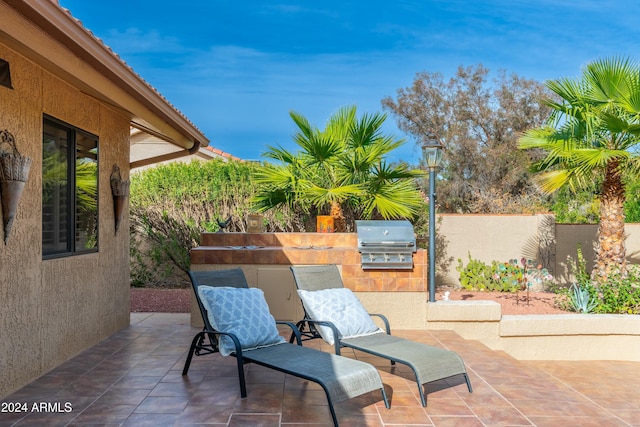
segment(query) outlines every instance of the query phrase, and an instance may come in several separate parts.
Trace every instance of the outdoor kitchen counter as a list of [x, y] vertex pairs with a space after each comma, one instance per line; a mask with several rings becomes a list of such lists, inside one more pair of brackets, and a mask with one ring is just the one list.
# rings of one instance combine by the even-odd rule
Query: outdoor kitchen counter
[[284, 267], [288, 269], [289, 265], [336, 264], [340, 268], [345, 286], [355, 291], [363, 292], [390, 291], [421, 292], [426, 291], [425, 279], [427, 255], [425, 250], [419, 249], [413, 256], [413, 269], [405, 270], [362, 270], [357, 233], [203, 233], [201, 237], [201, 246], [191, 249], [191, 262], [195, 269], [214, 269], [240, 267], [246, 270], [259, 268]]
[[191, 263], [202, 264], [252, 264], [285, 265], [320, 264], [354, 264], [360, 262], [360, 254], [356, 248], [348, 247], [313, 246], [309, 245], [303, 246], [269, 246], [247, 245], [232, 245], [228, 246], [201, 246], [191, 250]]

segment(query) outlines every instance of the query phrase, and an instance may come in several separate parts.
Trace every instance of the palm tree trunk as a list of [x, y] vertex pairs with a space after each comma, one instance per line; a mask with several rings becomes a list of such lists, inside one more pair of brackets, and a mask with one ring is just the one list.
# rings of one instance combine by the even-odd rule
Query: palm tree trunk
[[334, 222], [334, 232], [346, 232], [346, 223], [344, 215], [342, 208], [339, 203], [334, 201], [331, 205], [331, 213], [330, 213], [333, 218]]
[[600, 220], [598, 230], [598, 239], [595, 249], [595, 264], [591, 276], [602, 283], [606, 282], [611, 272], [619, 269], [622, 274], [626, 269], [626, 254], [624, 228], [624, 210], [625, 192], [619, 169], [618, 161], [612, 161], [607, 165], [602, 190], [600, 209]]

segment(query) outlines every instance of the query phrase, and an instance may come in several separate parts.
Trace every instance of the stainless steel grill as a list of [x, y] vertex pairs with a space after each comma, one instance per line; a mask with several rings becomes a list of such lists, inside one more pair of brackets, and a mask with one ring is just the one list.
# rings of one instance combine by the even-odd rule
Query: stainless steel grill
[[356, 225], [358, 240], [358, 249], [361, 254], [361, 264], [363, 270], [372, 269], [413, 269], [413, 264], [412, 254], [416, 251], [416, 244], [413, 227], [409, 221], [403, 220], [357, 220]]

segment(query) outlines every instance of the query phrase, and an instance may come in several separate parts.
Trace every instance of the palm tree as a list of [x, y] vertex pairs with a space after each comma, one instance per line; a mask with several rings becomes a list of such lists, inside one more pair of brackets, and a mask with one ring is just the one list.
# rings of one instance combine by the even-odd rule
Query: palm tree
[[379, 131], [387, 116], [383, 114], [364, 115], [358, 119], [355, 106], [342, 108], [331, 116], [324, 130], [318, 129], [299, 113], [291, 112], [290, 116], [298, 128], [293, 138], [301, 150], [294, 154], [280, 147], [270, 147], [264, 156], [279, 163], [267, 163], [256, 173], [256, 182], [261, 185], [254, 200], [257, 211], [264, 211], [281, 205], [308, 211], [312, 207], [322, 210], [328, 210], [333, 217], [336, 231], [346, 231], [344, 220], [344, 207], [348, 206], [355, 214], [356, 218], [370, 218], [378, 216], [386, 219], [411, 217], [417, 212], [422, 202], [414, 180], [422, 172], [409, 170], [405, 165], [390, 166], [384, 160], [384, 156], [405, 142], [383, 134]]
[[573, 190], [587, 187], [598, 175], [603, 179], [600, 194], [600, 220], [598, 230], [598, 238], [595, 248], [596, 258], [592, 277], [605, 282], [612, 270], [617, 269], [624, 273], [626, 268], [626, 256], [624, 226], [625, 177], [640, 177], [640, 159], [638, 155], [638, 144], [640, 140], [640, 65], [629, 59], [613, 58], [594, 61], [583, 68], [581, 78], [577, 79], [564, 78], [547, 82], [546, 86], [559, 97], [558, 101], [550, 99], [545, 101], [553, 110], [546, 126], [528, 131], [518, 140], [522, 149], [541, 149], [547, 152], [547, 157], [536, 165], [540, 173], [536, 178], [542, 190], [549, 193], [567, 185]]

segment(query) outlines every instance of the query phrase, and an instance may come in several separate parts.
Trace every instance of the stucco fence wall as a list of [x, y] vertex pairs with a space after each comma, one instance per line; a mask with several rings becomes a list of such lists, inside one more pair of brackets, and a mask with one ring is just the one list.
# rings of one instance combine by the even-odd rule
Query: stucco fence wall
[[[594, 258], [593, 246], [597, 239], [597, 225], [589, 224], [556, 224], [553, 215], [546, 214], [526, 215], [473, 215], [439, 214], [436, 229], [439, 237], [437, 245], [437, 258], [447, 260], [449, 265], [445, 269], [439, 261], [436, 280], [438, 284], [459, 286], [459, 272], [455, 269], [460, 258], [466, 266], [469, 256], [489, 264], [494, 260], [505, 262], [511, 259], [527, 258], [541, 261], [560, 283], [570, 283], [571, 279], [568, 268], [567, 256], [576, 257], [579, 244], [590, 268]], [[640, 223], [625, 224], [627, 259], [629, 263], [640, 263]]]

